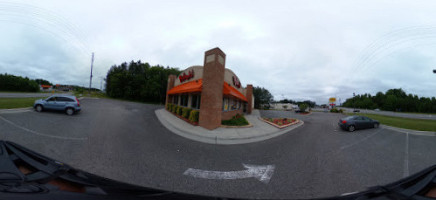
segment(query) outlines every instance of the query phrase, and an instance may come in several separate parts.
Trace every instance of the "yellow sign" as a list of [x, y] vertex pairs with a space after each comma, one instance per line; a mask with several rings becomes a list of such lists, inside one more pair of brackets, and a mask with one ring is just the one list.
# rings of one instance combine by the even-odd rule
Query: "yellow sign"
[[336, 98], [332, 97], [333, 98], [329, 98], [329, 102], [336, 102]]

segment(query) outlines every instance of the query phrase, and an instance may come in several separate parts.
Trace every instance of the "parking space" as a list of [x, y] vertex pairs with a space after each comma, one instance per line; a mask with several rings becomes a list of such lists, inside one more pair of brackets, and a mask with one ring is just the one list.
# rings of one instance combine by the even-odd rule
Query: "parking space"
[[[410, 135], [382, 128], [361, 130], [353, 132], [347, 132], [338, 128], [337, 123], [343, 115], [339, 114], [316, 112], [310, 115], [301, 115], [290, 112], [278, 111], [261, 111], [261, 116], [298, 118], [306, 122], [303, 126], [281, 136], [257, 143], [230, 146], [203, 144], [185, 139], [172, 133], [161, 125], [153, 112], [163, 106], [104, 99], [85, 99], [81, 101], [82, 111], [75, 116], [68, 116], [63, 113], [51, 112], [38, 113], [33, 111], [0, 114], [0, 137], [5, 140], [10, 140], [81, 169], [110, 178], [139, 185], [191, 193], [234, 197], [273, 198], [309, 198], [331, 196], [365, 189], [366, 187], [388, 183], [423, 169], [435, 163], [436, 137]], [[253, 178], [237, 180], [206, 180], [182, 175], [189, 168], [221, 171], [242, 170], [242, 164], [275, 165], [275, 171], [267, 185]]]

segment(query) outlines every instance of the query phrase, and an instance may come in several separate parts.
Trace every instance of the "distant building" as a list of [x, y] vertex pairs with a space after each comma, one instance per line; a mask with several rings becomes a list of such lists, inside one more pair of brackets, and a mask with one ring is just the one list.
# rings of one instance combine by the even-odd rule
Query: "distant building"
[[49, 85], [39, 85], [41, 91], [52, 91], [53, 90], [53, 86]]
[[54, 88], [55, 89], [58, 91], [65, 91], [67, 92], [73, 90], [73, 87], [69, 85], [64, 85], [56, 84]]
[[270, 105], [269, 103], [270, 109], [281, 110], [293, 110], [297, 108], [298, 108], [298, 106], [294, 104], [288, 103], [271, 103]]

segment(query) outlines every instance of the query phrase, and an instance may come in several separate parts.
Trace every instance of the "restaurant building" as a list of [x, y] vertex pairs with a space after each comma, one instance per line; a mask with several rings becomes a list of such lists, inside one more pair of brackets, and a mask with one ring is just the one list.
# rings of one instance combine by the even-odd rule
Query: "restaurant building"
[[166, 104], [170, 103], [189, 108], [199, 110], [199, 120], [198, 125], [207, 129], [211, 130], [221, 126], [221, 121], [230, 119], [237, 114], [241, 114], [245, 113], [250, 114], [253, 108], [254, 102], [252, 85], [248, 85], [244, 88], [235, 73], [229, 69], [225, 68], [226, 56], [224, 52], [219, 48], [215, 48], [205, 52], [203, 66], [192, 66], [181, 72], [178, 76], [170, 75], [168, 80], [166, 100]]

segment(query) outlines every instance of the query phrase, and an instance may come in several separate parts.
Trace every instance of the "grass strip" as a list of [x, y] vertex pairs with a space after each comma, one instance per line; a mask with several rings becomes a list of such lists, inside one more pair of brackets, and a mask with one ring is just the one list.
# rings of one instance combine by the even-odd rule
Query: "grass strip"
[[377, 120], [382, 124], [395, 127], [414, 130], [423, 131], [429, 131], [436, 132], [436, 120], [416, 119], [399, 117], [387, 116], [375, 114], [368, 114], [364, 113], [354, 114], [349, 113], [346, 115], [355, 115], [366, 116], [373, 119]]

